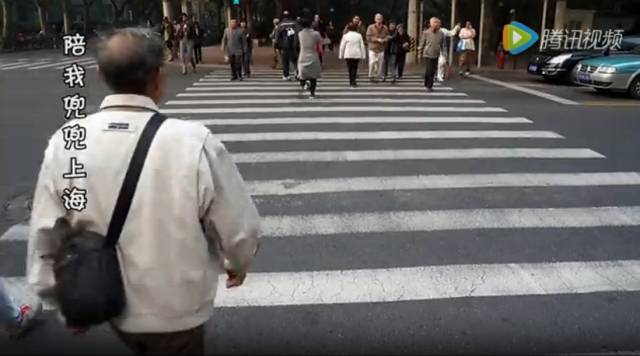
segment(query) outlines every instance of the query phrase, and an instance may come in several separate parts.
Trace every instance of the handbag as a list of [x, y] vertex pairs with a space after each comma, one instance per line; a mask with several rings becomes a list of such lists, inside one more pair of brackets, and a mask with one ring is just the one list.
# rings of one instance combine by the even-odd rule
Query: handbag
[[67, 232], [60, 247], [54, 256], [55, 298], [61, 313], [65, 318], [68, 327], [85, 328], [103, 323], [121, 315], [126, 305], [125, 292], [116, 247], [131, 205], [142, 169], [148, 152], [156, 133], [167, 117], [159, 113], [155, 113], [148, 122], [143, 130], [130, 162], [114, 208], [106, 237], [83, 228]]
[[456, 46], [456, 52], [461, 52], [465, 50], [464, 40], [460, 39], [459, 39]]

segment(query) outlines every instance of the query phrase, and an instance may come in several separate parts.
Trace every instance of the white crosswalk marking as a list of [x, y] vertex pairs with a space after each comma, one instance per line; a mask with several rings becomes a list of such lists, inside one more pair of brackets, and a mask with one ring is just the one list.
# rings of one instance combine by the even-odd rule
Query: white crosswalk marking
[[[466, 93], [446, 92], [434, 92], [428, 93], [423, 91], [405, 92], [382, 91], [373, 93], [369, 92], [349, 91], [341, 91], [319, 90], [318, 93], [324, 96], [329, 95], [342, 97], [342, 98], [355, 96], [370, 97], [376, 97], [376, 99], [382, 96], [386, 98], [411, 97], [435, 96], [440, 97], [466, 97]], [[176, 96], [178, 97], [236, 97], [240, 94], [236, 92], [230, 92], [222, 91], [220, 92], [199, 92], [181, 93]], [[268, 92], [261, 92], [251, 93], [255, 97], [272, 96], [290, 97], [300, 92], [296, 90], [286, 90], [288, 91]], [[192, 88], [195, 89], [202, 89], [200, 88]]]
[[[605, 155], [590, 148], [571, 145], [562, 134], [537, 126], [530, 118], [507, 114], [507, 110], [440, 83], [433, 93], [425, 93], [420, 75], [410, 75], [395, 85], [365, 81], [356, 89], [348, 89], [346, 75], [339, 71], [323, 73], [315, 100], [307, 100], [296, 82], [283, 81], [278, 71], [255, 71], [253, 77], [241, 82], [229, 82], [227, 72], [210, 74], [161, 106], [161, 112], [211, 127], [215, 137], [225, 142], [259, 208], [264, 208], [262, 224], [263, 245], [304, 243], [316, 265], [326, 263], [329, 245], [347, 249], [374, 241], [401, 239], [401, 233], [413, 233], [413, 245], [425, 242], [436, 233], [448, 239], [471, 237], [483, 241], [489, 236], [510, 230], [517, 238], [534, 230], [555, 229], [563, 234], [550, 234], [550, 238], [560, 240], [575, 232], [577, 239], [590, 238], [583, 232], [595, 228], [617, 229], [640, 228], [640, 207], [636, 201], [603, 201], [588, 194], [599, 190], [626, 189], [635, 194], [640, 187], [640, 172], [604, 170]], [[227, 291], [221, 281], [216, 304], [221, 307], [320, 305], [343, 303], [385, 303], [469, 297], [541, 296], [584, 293], [640, 291], [640, 261], [626, 257], [600, 259], [594, 250], [590, 260], [577, 262], [558, 259], [551, 250], [544, 262], [518, 261], [452, 263], [445, 261], [434, 266], [420, 260], [417, 264], [389, 265], [362, 268], [362, 258], [339, 262], [347, 268], [324, 265], [322, 269], [300, 266], [299, 270], [269, 270], [269, 261], [260, 261], [263, 269], [251, 274], [243, 287]], [[25, 244], [27, 226], [11, 228], [0, 244]], [[8, 277], [9, 289], [18, 296], [29, 294], [24, 276]], [[444, 193], [457, 196], [443, 208], [440, 201], [422, 202], [427, 193], [439, 199]], [[496, 202], [475, 195], [481, 188], [496, 193]], [[536, 202], [512, 196], [522, 192], [542, 196]], [[368, 199], [383, 196], [386, 205], [367, 207]], [[521, 237], [517, 245], [526, 250], [531, 241]], [[313, 203], [337, 198], [320, 209]], [[557, 200], [544, 200], [550, 194], [558, 194]], [[434, 255], [440, 246], [432, 242]], [[584, 196], [570, 195], [578, 189]], [[53, 67], [41, 64], [37, 70]], [[398, 261], [405, 256], [392, 256]]]
[[272, 237], [366, 233], [406, 231], [430, 231], [484, 229], [566, 228], [612, 226], [640, 226], [640, 206], [628, 207], [559, 208], [547, 209], [492, 209], [425, 211], [410, 211], [375, 213], [328, 214], [320, 215], [270, 216], [263, 218], [261, 230], [265, 236]]
[[[274, 107], [270, 106], [233, 108], [223, 108], [219, 107], [205, 108], [171, 109], [162, 109], [161, 112], [168, 114], [218, 114], [241, 113], [282, 113], [325, 112], [348, 112], [357, 113], [363, 110], [363, 106], [341, 106], [337, 105], [323, 106], [297, 106], [292, 106]], [[506, 112], [506, 109], [495, 107], [468, 107], [452, 106], [448, 107], [434, 106], [424, 106], [424, 104], [420, 104], [409, 106], [405, 103], [402, 109], [404, 113], [411, 112], [426, 113], [424, 112], [451, 113], [460, 113], [464, 112], [483, 113], [495, 112], [500, 113]], [[377, 112], [397, 112], [399, 107], [391, 106], [385, 106], [369, 105], [367, 109]]]
[[0, 63], [0, 69], [7, 67], [11, 67], [17, 65], [24, 64], [24, 61], [20, 60], [17, 61], [4, 63]]
[[241, 153], [234, 153], [234, 160], [238, 163], [264, 163], [287, 162], [340, 162], [373, 161], [422, 160], [454, 160], [522, 158], [535, 159], [585, 159], [604, 158], [604, 156], [589, 149], [559, 149], [552, 148], [548, 149], [532, 148], [476, 148], [474, 149], [438, 149], [416, 150], [369, 150], [347, 151], [295, 151], [273, 152]]
[[38, 61], [40, 62], [28, 63], [22, 63], [15, 65], [2, 67], [0, 70], [12, 70], [16, 69], [25, 68], [33, 66], [35, 66], [43, 64], [48, 63], [48, 61]]
[[472, 138], [535, 138], [558, 139], [563, 137], [555, 133], [547, 131], [485, 131], [475, 130], [473, 131], [376, 131], [342, 132], [335, 131], [329, 132], [272, 132], [217, 134], [216, 137], [225, 142], [269, 141], [312, 140], [386, 140], [409, 139], [449, 139]]
[[55, 57], [43, 57], [25, 58], [15, 59], [11, 62], [5, 63], [0, 62], [0, 70], [26, 70], [30, 71], [39, 70], [45, 70], [54, 71], [63, 69], [73, 63], [77, 63], [84, 66], [95, 65], [96, 61], [95, 57], [89, 56], [78, 57], [76, 58], [62, 55]]
[[466, 116], [436, 117], [386, 116], [379, 117], [373, 116], [354, 116], [350, 117], [318, 117], [308, 118], [292, 117], [270, 118], [232, 119], [234, 118], [214, 119], [196, 119], [190, 120], [208, 126], [243, 125], [271, 125], [326, 124], [346, 124], [389, 123], [401, 124], [408, 123], [473, 123], [496, 124], [531, 124], [531, 121], [522, 117], [482, 117]]
[[[486, 103], [482, 100], [468, 99], [427, 99], [423, 98], [411, 99], [385, 98], [333, 98], [329, 99], [316, 99], [313, 103], [332, 104], [336, 103], [341, 104], [358, 104], [363, 103], [386, 104], [417, 104], [421, 105], [428, 104], [481, 104]], [[165, 105], [206, 105], [227, 104], [231, 105], [240, 104], [299, 104], [302, 99], [219, 99], [215, 100], [171, 100], [166, 102]]]
[[[358, 270], [273, 273], [255, 273], [250, 275], [242, 288], [229, 290], [224, 288], [224, 277], [220, 276], [216, 302], [217, 307], [241, 307], [360, 303], [415, 301], [454, 298], [513, 296], [526, 295], [577, 294], [610, 291], [640, 291], [640, 261], [636, 260], [621, 261], [574, 262], [519, 264], [477, 264]], [[24, 278], [7, 278], [7, 288], [12, 295], [29, 295]]]
[[77, 63], [78, 65], [85, 66], [91, 65], [96, 63], [96, 60], [94, 59], [81, 58], [83, 57], [79, 58], [75, 61], [68, 64], [62, 65], [54, 68], [58, 70], [63, 69], [74, 63]]
[[628, 185], [640, 185], [640, 175], [636, 172], [603, 172], [601, 173], [517, 173], [483, 174], [439, 175], [373, 177], [360, 177], [306, 180], [292, 179], [256, 181], [247, 182], [249, 192], [252, 196], [269, 195], [285, 195], [308, 194], [362, 191], [384, 191], [444, 189], [465, 188], [508, 187], [539, 187], [562, 186], [605, 186]]
[[[58, 69], [60, 65], [68, 65], [78, 61], [78, 58], [72, 58], [74, 59], [69, 59], [62, 61], [54, 63], [37, 66], [27, 68], [30, 70], [34, 70], [52, 67], [56, 67], [56, 65]], [[83, 59], [93, 61], [93, 58], [86, 58], [86, 57]]]
[[[209, 91], [213, 92], [218, 91], [227, 92], [232, 91], [248, 93], [253, 90], [284, 91], [292, 91], [299, 92], [298, 88], [290, 83], [264, 83], [264, 85], [256, 85], [259, 83], [244, 83], [241, 85], [232, 84], [235, 86], [224, 85], [215, 83], [197, 82], [193, 84], [194, 88], [187, 88], [186, 91]], [[324, 90], [350, 90], [354, 92], [378, 92], [382, 91], [387, 92], [391, 89], [386, 87], [366, 86], [360, 86], [354, 89], [349, 89], [342, 85], [337, 85], [331, 84], [329, 85], [323, 85], [318, 88], [318, 93], [320, 93]], [[414, 86], [407, 86], [406, 89], [413, 93], [418, 92], [425, 93], [424, 89]], [[433, 88], [436, 91], [451, 91], [454, 89], [450, 87], [437, 86]], [[403, 87], [402, 92], [406, 92]]]

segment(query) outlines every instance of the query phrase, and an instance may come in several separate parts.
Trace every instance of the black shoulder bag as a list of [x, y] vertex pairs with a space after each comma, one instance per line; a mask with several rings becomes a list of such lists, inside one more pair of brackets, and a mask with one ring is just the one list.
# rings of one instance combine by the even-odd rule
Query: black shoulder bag
[[126, 302], [125, 293], [116, 246], [129, 211], [131, 204], [147, 154], [156, 133], [166, 118], [159, 113], [155, 113], [145, 126], [133, 154], [114, 208], [106, 238], [94, 232], [79, 228], [67, 233], [54, 259], [55, 297], [61, 312], [70, 327], [84, 328], [103, 323], [121, 315], [124, 310]]

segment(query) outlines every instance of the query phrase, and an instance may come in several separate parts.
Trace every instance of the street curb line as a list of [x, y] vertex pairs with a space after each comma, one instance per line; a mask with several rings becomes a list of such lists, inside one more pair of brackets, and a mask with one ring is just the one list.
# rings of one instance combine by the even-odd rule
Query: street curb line
[[541, 91], [528, 88], [522, 86], [493, 79], [474, 74], [468, 76], [469, 77], [496, 85], [508, 88], [510, 89], [539, 97], [565, 105], [581, 105], [580, 103], [567, 99], [552, 94], [546, 93]]

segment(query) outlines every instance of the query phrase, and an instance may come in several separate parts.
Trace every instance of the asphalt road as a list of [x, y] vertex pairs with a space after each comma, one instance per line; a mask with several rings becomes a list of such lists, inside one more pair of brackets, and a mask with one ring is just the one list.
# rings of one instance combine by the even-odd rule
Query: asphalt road
[[[319, 98], [314, 102], [267, 70], [242, 83], [229, 84], [226, 70], [203, 69], [196, 75], [183, 76], [170, 66], [166, 102], [161, 108], [171, 116], [200, 121], [225, 141], [250, 189], [264, 221], [263, 245], [246, 286], [232, 293], [221, 291], [216, 314], [208, 327], [207, 342], [209, 353], [309, 354], [540, 353], [598, 353], [640, 350], [640, 241], [640, 183], [637, 133], [640, 129], [637, 105], [617, 96], [601, 99], [584, 90], [567, 87], [548, 87], [530, 79], [516, 84], [578, 102], [573, 106], [472, 78], [453, 78], [428, 96], [422, 93], [419, 76], [409, 75], [399, 86], [362, 84], [358, 90], [347, 89], [345, 76], [326, 72], [319, 86]], [[20, 198], [31, 192], [48, 137], [63, 123], [61, 96], [77, 91], [66, 89], [56, 67], [28, 70], [29, 66], [3, 71], [3, 64], [14, 59], [2, 55], [0, 62], [1, 153], [0, 196], [6, 207], [0, 227], [0, 233], [20, 222]], [[128, 353], [105, 326], [79, 338], [68, 335], [49, 311], [27, 339], [12, 344], [0, 339], [0, 354], [22, 353], [117, 354]], [[0, 270], [18, 296], [23, 297], [25, 241], [19, 230], [0, 240]], [[92, 70], [83, 90], [93, 111], [107, 91]]]

